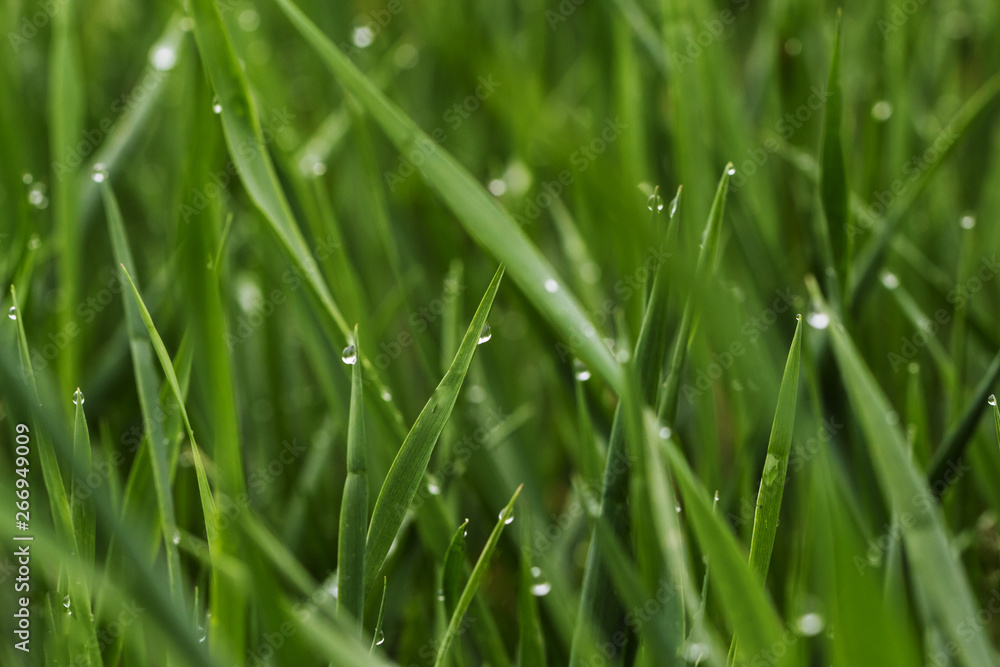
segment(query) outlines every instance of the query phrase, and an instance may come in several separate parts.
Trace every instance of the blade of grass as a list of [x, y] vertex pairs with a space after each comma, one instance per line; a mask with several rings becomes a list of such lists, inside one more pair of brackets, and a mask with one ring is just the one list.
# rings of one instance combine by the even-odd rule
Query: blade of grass
[[[173, 496], [169, 480], [168, 465], [162, 421], [156, 418], [158, 411], [159, 382], [154, 370], [152, 352], [149, 341], [143, 332], [142, 317], [134, 302], [123, 294], [130, 349], [132, 357], [135, 380], [146, 433], [146, 440], [159, 514], [161, 533], [167, 558], [168, 573], [173, 592], [179, 602], [183, 602], [179, 554], [172, 538], [177, 530]], [[114, 252], [127, 276], [126, 261], [130, 267], [134, 265], [120, 210], [109, 181], [105, 179], [102, 189], [109, 231]], [[172, 368], [168, 358], [167, 364]]]
[[712, 271], [718, 251], [722, 220], [725, 209], [729, 180], [733, 172], [733, 164], [728, 162], [720, 179], [702, 238], [701, 247], [697, 261], [691, 290], [687, 296], [666, 373], [666, 380], [661, 390], [657, 413], [660, 420], [672, 427], [676, 418], [681, 375], [691, 337], [696, 327], [697, 312], [701, 301], [698, 295]]
[[956, 424], [949, 429], [936, 450], [928, 467], [927, 481], [934, 495], [940, 496], [949, 485], [945, 480], [946, 475], [950, 470], [950, 466], [960, 460], [971, 441], [984, 411], [987, 398], [991, 393], [991, 389], [1000, 377], [1000, 351], [998, 351], [979, 383], [976, 387], [965, 411]]
[[451, 413], [479, 342], [479, 338], [496, 295], [504, 270], [502, 265], [494, 276], [472, 320], [451, 366], [418, 416], [400, 448], [379, 491], [368, 532], [366, 558], [366, 591], [370, 589], [381, 569], [392, 542], [424, 476], [435, 445]]
[[351, 369], [351, 388], [350, 411], [347, 440], [347, 478], [344, 485], [339, 527], [337, 564], [338, 580], [338, 616], [346, 613], [352, 620], [355, 634], [359, 639], [363, 633], [363, 623], [365, 584], [365, 554], [368, 516], [367, 451], [364, 418], [362, 374], [360, 360], [361, 352], [357, 326], [355, 326], [353, 340], [355, 359]]
[[462, 588], [462, 579], [465, 569], [466, 541], [465, 543], [466, 530], [469, 522], [467, 518], [458, 528], [451, 539], [445, 559], [442, 571], [442, 592], [445, 611], [448, 617], [452, 615], [458, 602]]
[[[758, 494], [750, 548], [749, 562], [751, 570], [757, 577], [761, 585], [765, 586], [779, 520], [794, 427], [799, 379], [802, 330], [802, 319], [799, 315], [781, 383]], [[738, 640], [735, 636], [730, 651], [730, 660], [735, 658]]]
[[966, 664], [991, 664], [994, 655], [985, 638], [977, 633], [970, 637], [961, 632], [963, 622], [975, 614], [977, 608], [966, 577], [959, 564], [951, 547], [940, 510], [933, 501], [930, 490], [909, 457], [905, 439], [897, 427], [886, 418], [892, 411], [891, 406], [844, 329], [824, 300], [814, 279], [808, 277], [807, 285], [814, 302], [832, 320], [829, 328], [835, 356], [850, 398], [860, 422], [883, 494], [895, 511], [908, 512], [913, 520], [903, 523], [903, 537], [913, 577], [926, 592], [930, 604], [944, 632], [959, 645], [959, 652]]
[[505, 526], [513, 520], [513, 511], [514, 505], [523, 487], [521, 484], [515, 491], [506, 507], [501, 511], [498, 520], [485, 545], [451, 616], [447, 630], [440, 641], [434, 665], [438, 667], [443, 667], [451, 645], [459, 632], [459, 627], [465, 614], [473, 599], [485, 574], [490, 560]]
[[[848, 234], [848, 192], [841, 134], [843, 101], [840, 72], [842, 29], [842, 10], [838, 9], [827, 90], [829, 95], [824, 108], [824, 124], [821, 147], [820, 197], [824, 216], [815, 216], [819, 236], [817, 240], [825, 266], [828, 288], [831, 295], [839, 295], [845, 291], [840, 287], [847, 284], [853, 237]], [[835, 304], [841, 301], [836, 297]]]
[[343, 86], [361, 102], [403, 155], [417, 149], [426, 156], [419, 168], [427, 182], [445, 202], [471, 235], [508, 267], [514, 280], [529, 299], [578, 350], [581, 357], [617, 390], [621, 389], [621, 375], [617, 363], [596, 332], [595, 328], [563, 282], [557, 280], [554, 269], [511, 217], [475, 178], [448, 153], [434, 142], [405, 114], [397, 107], [289, 0], [276, 0], [278, 5]]

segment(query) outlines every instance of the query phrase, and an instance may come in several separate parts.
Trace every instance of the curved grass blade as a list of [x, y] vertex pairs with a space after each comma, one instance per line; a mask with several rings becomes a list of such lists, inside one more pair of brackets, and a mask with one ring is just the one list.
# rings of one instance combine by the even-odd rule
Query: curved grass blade
[[672, 426], [675, 420], [678, 405], [680, 381], [689, 343], [696, 326], [697, 309], [700, 302], [698, 293], [713, 270], [718, 252], [722, 220], [725, 208], [730, 176], [733, 172], [733, 163], [727, 163], [719, 182], [702, 239], [701, 247], [697, 261], [691, 292], [687, 295], [682, 316], [666, 372], [666, 380], [661, 390], [657, 414], [660, 420]]
[[987, 398], [991, 393], [991, 389], [1000, 377], [1000, 351], [998, 351], [986, 372], [974, 391], [967, 408], [957, 423], [947, 433], [935, 452], [928, 469], [927, 480], [933, 493], [939, 497], [948, 486], [944, 479], [952, 464], [959, 461], [970, 443], [984, 411]]
[[[195, 34], [204, 67], [219, 101], [224, 132], [229, 152], [250, 197], [259, 209], [326, 312], [340, 331], [344, 340], [350, 339], [350, 330], [347, 323], [315, 264], [310, 250], [295, 220], [265, 145], [257, 109], [250, 95], [247, 79], [233, 50], [231, 39], [215, 3], [211, 0], [191, 0], [191, 13], [195, 23]], [[365, 360], [365, 374], [373, 380], [377, 393], [387, 393], [374, 366]]]
[[367, 451], [365, 431], [361, 364], [356, 362], [361, 358], [360, 341], [356, 325], [353, 339], [357, 358], [352, 366], [352, 379], [349, 420], [347, 438], [347, 478], [344, 486], [339, 528], [337, 565], [338, 593], [337, 608], [339, 617], [345, 612], [352, 619], [356, 636], [360, 638], [363, 632], [365, 569], [365, 555], [368, 514]]
[[[70, 503], [73, 515], [73, 522], [79, 554], [88, 571], [94, 567], [96, 522], [92, 502], [83, 497], [77, 497], [77, 483], [70, 485]], [[77, 467], [89, 472], [92, 470], [92, 457], [90, 436], [83, 405], [83, 392], [78, 387], [74, 397], [75, 410], [73, 438], [74, 451]], [[70, 479], [77, 479], [71, 474]]]
[[[758, 494], [751, 541], [749, 560], [750, 568], [757, 577], [761, 585], [765, 585], [778, 525], [794, 426], [798, 390], [802, 329], [802, 321], [800, 314], [796, 327], [781, 383]], [[731, 658], [736, 655], [737, 641], [735, 637], [731, 649]]]
[[493, 277], [465, 335], [453, 362], [407, 434], [386, 476], [375, 504], [367, 539], [366, 564], [366, 591], [370, 589], [381, 568], [426, 470], [436, 443], [449, 418], [479, 342], [479, 338], [496, 295], [504, 270], [502, 265]]
[[460, 595], [465, 566], [466, 543], [465, 538], [469, 520], [465, 519], [455, 532], [449, 545], [442, 571], [442, 592], [445, 610], [446, 614], [450, 617], [454, 611]]
[[419, 169], [427, 182], [445, 202], [474, 238], [509, 268], [512, 277], [529, 299], [570, 343], [590, 367], [602, 375], [618, 391], [623, 387], [620, 368], [597, 334], [595, 327], [562, 281], [558, 281], [554, 269], [500, 204], [458, 161], [433, 141], [404, 113], [397, 107], [289, 0], [275, 1], [347, 91], [354, 95], [380, 125], [388, 137], [404, 155], [418, 148], [426, 157]]
[[[913, 206], [938, 168], [959, 145], [967, 130], [989, 107], [989, 103], [1000, 93], [1000, 74], [996, 74], [980, 87], [966, 102], [945, 127], [940, 136], [948, 140], [944, 148], [936, 153], [936, 158], [930, 161], [914, 182], [906, 190], [884, 215], [882, 225], [878, 229], [875, 236], [858, 255], [856, 277], [850, 285], [850, 303], [855, 310], [861, 298], [869, 293], [869, 284], [876, 274], [886, 249]], [[870, 207], [857, 216], [856, 223], [847, 230], [849, 234], [858, 234], [862, 228], [870, 228], [875, 224], [869, 213]]]
[[[123, 302], [137, 390], [144, 424], [148, 432], [146, 440], [159, 514], [161, 532], [167, 557], [168, 572], [173, 592], [179, 601], [183, 601], [179, 555], [172, 538], [177, 530], [172, 490], [169, 479], [167, 454], [164, 445], [165, 438], [162, 421], [155, 418], [160, 387], [154, 368], [150, 342], [143, 333], [143, 320], [139, 307], [123, 293]], [[102, 189], [107, 219], [114, 254], [128, 277], [127, 265], [134, 267], [133, 261], [120, 210], [110, 183], [105, 179]], [[173, 369], [168, 356], [166, 365]]]
[[968, 581], [955, 556], [939, 509], [932, 499], [931, 491], [910, 458], [904, 437], [897, 426], [887, 420], [892, 408], [840, 322], [823, 299], [815, 279], [807, 276], [807, 286], [815, 304], [831, 319], [830, 333], [836, 360], [862, 429], [884, 497], [896, 512], [909, 512], [912, 521], [902, 523], [903, 538], [912, 575], [927, 596], [929, 605], [943, 632], [959, 645], [959, 653], [966, 664], [992, 664], [995, 655], [981, 632], [970, 636], [961, 632], [965, 620], [974, 616], [977, 609]]
[[515, 491], [509, 502], [500, 514], [498, 520], [485, 545], [465, 587], [456, 605], [445, 633], [440, 642], [434, 665], [440, 667], [444, 665], [450, 647], [458, 633], [461, 622], [485, 574], [491, 557], [505, 526], [513, 520], [513, 511], [514, 505], [523, 487], [523, 483]]
[[780, 640], [781, 628], [776, 612], [756, 576], [749, 568], [747, 559], [727, 525], [713, 510], [708, 494], [697, 480], [680, 451], [670, 439], [664, 443], [667, 457], [701, 548], [712, 568], [713, 590], [717, 590], [723, 616], [728, 620], [735, 635], [741, 638], [738, 655], [745, 657], [761, 654]]
[[[536, 576], [540, 571], [533, 565], [531, 548], [521, 550], [521, 556], [517, 604], [519, 627], [519, 634], [516, 663], [520, 667], [546, 667], [544, 632], [541, 626], [536, 594], [543, 595], [548, 591], [536, 589], [536, 586], [551, 586], [543, 581], [539, 582]], [[521, 523], [522, 544], [530, 544], [531, 534], [531, 515], [527, 513]]]

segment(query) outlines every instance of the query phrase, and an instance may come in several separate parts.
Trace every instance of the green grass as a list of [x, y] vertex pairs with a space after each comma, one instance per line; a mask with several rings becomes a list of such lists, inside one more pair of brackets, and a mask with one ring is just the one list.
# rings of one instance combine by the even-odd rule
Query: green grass
[[[999, 12], [994, 2], [754, 3], [743, 0], [471, 3], [202, 0], [134, 3], [6, 3], [0, 11], [5, 54], [0, 61], [0, 277], [10, 316], [0, 328], [0, 627], [0, 665], [634, 666], [689, 665], [987, 665], [997, 663], [1000, 621], [991, 606], [1000, 585], [1000, 409], [993, 398], [1000, 380], [1000, 233]], [[17, 549], [31, 535], [30, 591], [17, 591]], [[18, 651], [15, 612], [28, 596], [31, 653]]]

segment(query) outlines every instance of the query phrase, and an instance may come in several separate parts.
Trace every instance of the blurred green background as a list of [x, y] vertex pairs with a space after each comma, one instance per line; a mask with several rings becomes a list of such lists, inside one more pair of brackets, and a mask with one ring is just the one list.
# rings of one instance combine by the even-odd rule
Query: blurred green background
[[[808, 294], [804, 276], [815, 275], [890, 405], [887, 423], [903, 435], [915, 470], [951, 461], [939, 518], [976, 607], [968, 641], [995, 641], [999, 625], [989, 604], [1000, 585], [1000, 451], [986, 400], [996, 379], [1000, 167], [997, 126], [1000, 5], [989, 0], [852, 2], [843, 6], [841, 142], [850, 201], [848, 226], [830, 224], [818, 194], [838, 6], [832, 3], [683, 0], [515, 0], [509, 3], [301, 2], [298, 6], [365, 76], [490, 192], [555, 270], [562, 293], [572, 293], [618, 362], [628, 364], [656, 269], [670, 279], [669, 332], [676, 332], [688, 294], [699, 309], [670, 427], [697, 478], [746, 552], [781, 379], [798, 312], [804, 316], [802, 371], [784, 502], [766, 589], [786, 633], [781, 652], [746, 664], [964, 664], [957, 630], [941, 618], [900, 544], [899, 512], [880, 485], [855, 399], [831, 353], [829, 318]], [[22, 324], [45, 406], [30, 417], [27, 385], [8, 382], [0, 394], [4, 535], [14, 531], [14, 425], [29, 421], [56, 441], [81, 442], [74, 390], [82, 390], [96, 483], [116, 516], [134, 484], [136, 534], [96, 521], [93, 625], [104, 629], [132, 602], [151, 609], [98, 647], [103, 664], [188, 664], [218, 620], [206, 616], [218, 591], [242, 591], [245, 618], [220, 634], [210, 659], [225, 664], [351, 664], [351, 642], [328, 617], [314, 634], [279, 630], [304, 587], [327, 591], [336, 569], [352, 371], [340, 358], [347, 339], [309, 285], [308, 273], [326, 284], [349, 330], [358, 324], [364, 369], [369, 510], [403, 438], [448, 367], [503, 252], [475, 238], [420, 171], [434, 148], [418, 143], [402, 153], [365, 102], [349, 96], [275, 2], [216, 2], [249, 86], [271, 162], [309, 255], [293, 262], [234, 164], [235, 153], [259, 166], [259, 147], [223, 133], [225, 95], [206, 73], [189, 10], [175, 2], [7, 2], [0, 10], [4, 54], [0, 62], [0, 284], [16, 286], [19, 308], [0, 333], [8, 371], [18, 364], [15, 323]], [[568, 662], [593, 524], [584, 507], [596, 502], [618, 396], [607, 376], [577, 360], [579, 341], [510, 278], [510, 267], [488, 318], [492, 337], [480, 346], [388, 562], [384, 619], [374, 660], [429, 666], [448, 618], [438, 596], [445, 544], [431, 526], [454, 528], [467, 517], [470, 568], [516, 486], [525, 485], [507, 529], [448, 662], [560, 665]], [[119, 203], [141, 293], [187, 392], [186, 406], [214, 482], [246, 487], [243, 504], [296, 568], [247, 537], [222, 560], [210, 556], [192, 449], [167, 382], [153, 384], [152, 404], [141, 405], [136, 344], [122, 304], [133, 298], [109, 235], [107, 185]], [[39, 458], [32, 453], [34, 642], [30, 657], [14, 651], [12, 615], [3, 615], [3, 664], [78, 664], [83, 631], [61, 617], [76, 554], [56, 535]], [[633, 649], [606, 660], [646, 664], [724, 664], [733, 623], [709, 573], [704, 606], [688, 622], [716, 639], [687, 638], [681, 659]], [[152, 436], [162, 436], [179, 533], [163, 539], [153, 478], [134, 471]], [[719, 176], [733, 162], [714, 278], [698, 286], [694, 268]], [[179, 545], [183, 609], [170, 611], [167, 542]], [[699, 592], [707, 569], [684, 505], [679, 516]], [[133, 539], [155, 576], [145, 584], [111, 542]], [[15, 609], [13, 556], [0, 561], [3, 609]], [[681, 184], [677, 243], [664, 245], [670, 203]], [[525, 546], [532, 554], [534, 600], [519, 599]], [[364, 625], [370, 640], [379, 616], [381, 585], [368, 595]], [[172, 612], [189, 620], [182, 639], [163, 625]], [[535, 610], [538, 642], [524, 638], [526, 605]], [[138, 596], [147, 585], [162, 588], [163, 609]], [[837, 271], [827, 271], [822, 229], [828, 232]], [[66, 492], [78, 487], [57, 445]]]

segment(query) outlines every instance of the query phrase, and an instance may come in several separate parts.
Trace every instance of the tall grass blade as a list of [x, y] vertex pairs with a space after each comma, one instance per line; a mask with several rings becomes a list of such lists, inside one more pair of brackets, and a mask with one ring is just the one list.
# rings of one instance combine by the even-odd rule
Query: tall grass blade
[[443, 667], [446, 663], [446, 659], [452, 643], [458, 635], [461, 622], [474, 597], [485, 574], [492, 555], [499, 541], [500, 536], [506, 525], [512, 522], [514, 505], [523, 487], [521, 484], [515, 491], [506, 507], [501, 512], [497, 522], [486, 543], [458, 600], [444, 635], [440, 641], [434, 665], [438, 667]]
[[850, 398], [857, 415], [886, 501], [898, 512], [909, 512], [913, 520], [902, 524], [903, 539], [912, 573], [917, 585], [926, 592], [930, 606], [943, 632], [959, 645], [959, 654], [967, 664], [990, 664], [995, 657], [985, 637], [977, 633], [970, 637], [961, 632], [963, 622], [975, 615], [977, 608], [967, 580], [953, 552], [940, 510], [934, 502], [929, 488], [909, 457], [905, 439], [897, 426], [888, 420], [892, 408], [846, 332], [822, 297], [815, 280], [809, 278], [806, 283], [814, 302], [832, 320], [829, 328], [835, 356]]
[[371, 586], [381, 569], [392, 542], [426, 472], [435, 444], [449, 418], [470, 365], [505, 270], [502, 265], [494, 276], [472, 320], [451, 366], [418, 416], [400, 448], [386, 476], [377, 498], [368, 532], [366, 558], [366, 590], [370, 590]]

